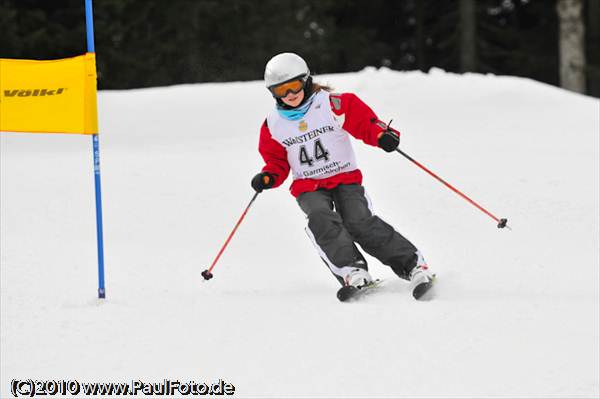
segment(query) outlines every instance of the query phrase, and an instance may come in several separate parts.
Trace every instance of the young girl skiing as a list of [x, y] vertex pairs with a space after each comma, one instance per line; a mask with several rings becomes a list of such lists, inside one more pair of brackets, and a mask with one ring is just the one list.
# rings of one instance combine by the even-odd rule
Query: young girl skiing
[[350, 135], [387, 152], [393, 152], [399, 145], [399, 132], [382, 122], [368, 106], [352, 93], [333, 94], [328, 87], [313, 82], [306, 62], [294, 52], [275, 55], [266, 65], [264, 76], [266, 86], [276, 101], [275, 107], [267, 117], [260, 130], [259, 151], [266, 164], [250, 183], [257, 192], [280, 186], [286, 179], [291, 169], [293, 180], [290, 190], [308, 219], [307, 232], [322, 259], [342, 285], [337, 297], [343, 300], [373, 283], [365, 259], [354, 243], [359, 244], [364, 251], [390, 267], [398, 276], [411, 282], [414, 297], [419, 300], [431, 288], [433, 277], [418, 249], [391, 226], [372, 213], [370, 202], [362, 185], [362, 174], [358, 168], [351, 142]]

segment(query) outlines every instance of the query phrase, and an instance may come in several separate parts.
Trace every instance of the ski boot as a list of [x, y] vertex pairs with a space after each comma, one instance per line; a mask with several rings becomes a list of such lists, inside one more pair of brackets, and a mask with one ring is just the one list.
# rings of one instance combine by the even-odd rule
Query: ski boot
[[431, 273], [426, 265], [418, 265], [413, 268], [409, 275], [412, 292], [413, 297], [418, 300], [423, 300], [430, 299], [432, 294], [431, 288], [432, 288], [435, 282], [435, 274]]

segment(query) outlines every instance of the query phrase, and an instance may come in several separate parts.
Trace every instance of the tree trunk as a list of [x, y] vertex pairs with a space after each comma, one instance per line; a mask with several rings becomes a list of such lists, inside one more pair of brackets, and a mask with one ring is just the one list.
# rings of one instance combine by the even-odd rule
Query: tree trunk
[[460, 0], [459, 6], [460, 10], [460, 61], [461, 71], [464, 72], [475, 71], [477, 66], [476, 63], [476, 7], [475, 0]]
[[559, 59], [560, 83], [563, 88], [581, 93], [585, 93], [586, 86], [585, 65], [584, 22], [582, 16], [582, 0], [557, 0], [557, 9], [559, 20]]

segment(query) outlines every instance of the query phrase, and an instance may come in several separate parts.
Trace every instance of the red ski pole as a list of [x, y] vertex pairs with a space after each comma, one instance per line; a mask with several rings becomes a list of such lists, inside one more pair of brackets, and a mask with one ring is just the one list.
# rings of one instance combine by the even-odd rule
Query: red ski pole
[[422, 169], [443, 184], [484, 213], [493, 219], [498, 223], [496, 227], [501, 228], [507, 227], [510, 228], [507, 224], [507, 219], [505, 218], [500, 219], [498, 218], [457, 189], [448, 183], [440, 177], [418, 162], [400, 149], [395, 150]]
[[238, 228], [245, 216], [251, 206], [257, 197], [260, 192], [256, 192], [247, 206], [239, 219], [236, 224], [234, 228], [229, 235], [226, 241], [220, 250], [210, 267], [206, 270], [201, 273], [205, 280], [210, 280], [213, 276], [212, 271], [220, 257], [229, 243]]

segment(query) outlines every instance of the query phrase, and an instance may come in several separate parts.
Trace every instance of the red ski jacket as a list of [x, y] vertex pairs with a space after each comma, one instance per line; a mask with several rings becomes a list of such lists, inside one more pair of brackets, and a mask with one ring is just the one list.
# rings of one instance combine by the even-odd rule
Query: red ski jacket
[[[330, 103], [333, 113], [338, 116], [346, 115], [342, 128], [353, 136], [369, 145], [378, 146], [378, 135], [387, 128], [387, 124], [378, 119], [375, 113], [358, 97], [353, 93], [332, 94], [330, 96]], [[273, 188], [281, 185], [286, 179], [290, 171], [290, 166], [287, 159], [287, 149], [273, 138], [265, 120], [261, 126], [259, 144], [259, 151], [266, 164], [261, 171], [274, 175], [275, 179]], [[362, 172], [358, 169], [352, 171], [340, 173], [323, 179], [295, 179], [290, 187], [291, 194], [295, 197], [305, 192], [311, 192], [320, 189], [332, 189], [341, 184], [362, 184]], [[399, 137], [400, 131], [392, 129]]]

